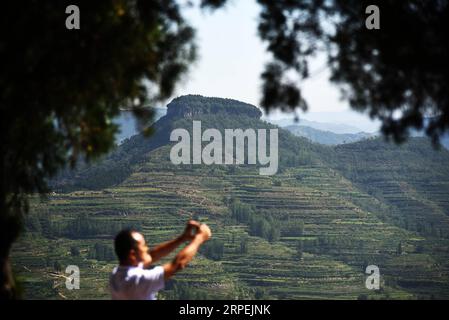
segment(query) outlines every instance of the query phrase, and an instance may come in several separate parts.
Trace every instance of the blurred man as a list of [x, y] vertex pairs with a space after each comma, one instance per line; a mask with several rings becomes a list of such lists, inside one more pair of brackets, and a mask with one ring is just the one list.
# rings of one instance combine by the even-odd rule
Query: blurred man
[[[149, 249], [142, 234], [134, 230], [123, 230], [116, 237], [114, 242], [115, 250], [119, 260], [119, 266], [114, 269], [110, 277], [110, 287], [112, 299], [156, 300], [156, 295], [158, 291], [164, 288], [165, 281], [172, 276], [179, 270], [184, 268], [190, 262], [197, 252], [200, 246], [211, 237], [211, 229], [205, 224], [190, 220], [187, 224], [183, 233], [178, 237], [172, 240], [158, 245], [152, 249]], [[161, 266], [151, 267], [152, 264], [173, 251], [184, 242], [189, 242], [187, 246], [180, 251], [172, 261]]]

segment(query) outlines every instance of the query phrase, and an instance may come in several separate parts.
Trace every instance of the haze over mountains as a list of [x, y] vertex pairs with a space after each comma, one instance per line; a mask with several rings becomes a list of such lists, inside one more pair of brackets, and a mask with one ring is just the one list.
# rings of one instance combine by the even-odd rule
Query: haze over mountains
[[340, 133], [340, 134], [329, 131], [326, 131], [315, 129], [312, 127], [301, 125], [292, 125], [284, 127], [284, 128], [292, 133], [297, 136], [306, 138], [313, 142], [322, 144], [327, 145], [335, 145], [355, 142], [366, 139], [371, 138], [376, 136], [375, 134], [365, 133], [366, 132], [350, 133]]
[[[230, 299], [255, 298], [272, 299], [412, 299], [449, 298], [449, 151], [434, 150], [426, 138], [413, 138], [403, 145], [387, 144], [379, 137], [331, 147], [315, 143], [279, 128], [279, 172], [273, 176], [260, 176], [256, 165], [175, 165], [170, 162], [170, 149], [175, 144], [168, 139], [173, 129], [183, 128], [192, 133], [192, 120], [201, 121], [203, 128], [214, 128], [222, 132], [229, 128], [273, 129], [274, 125], [260, 119], [262, 113], [256, 107], [235, 100], [197, 96], [182, 96], [168, 104], [167, 113], [156, 122], [154, 135], [149, 139], [136, 135], [126, 140], [110, 154], [96, 163], [80, 165], [75, 172], [66, 171], [51, 183], [54, 192], [46, 202], [33, 201], [31, 216], [27, 218], [27, 237], [17, 244], [23, 250], [14, 250], [13, 260], [30, 298], [58, 298], [62, 293], [70, 298], [107, 298], [107, 278], [115, 263], [112, 251], [112, 238], [120, 228], [131, 225], [143, 231], [151, 245], [166, 240], [182, 229], [185, 221], [192, 217], [210, 225], [215, 236], [194, 263], [176, 277], [161, 294], [162, 298], [177, 299], [223, 298]], [[66, 293], [60, 278], [56, 277], [58, 265], [78, 264], [84, 277], [84, 287]], [[365, 287], [367, 265], [377, 265], [381, 272], [382, 290], [372, 291]], [[47, 261], [42, 260], [43, 252], [48, 256]]]
[[292, 119], [266, 120], [269, 122], [277, 125], [281, 127], [291, 127], [296, 126], [309, 127], [318, 130], [323, 131], [327, 131], [332, 132], [338, 134], [355, 134], [363, 131], [363, 130], [352, 125], [337, 123], [311, 121], [301, 118], [298, 122], [294, 122]]
[[[307, 116], [313, 119], [317, 118], [322, 119], [333, 119], [337, 122], [310, 121], [303, 117], [297, 123], [291, 118], [272, 119], [262, 116], [262, 119], [270, 123], [283, 127], [297, 136], [306, 138], [313, 142], [326, 145], [335, 145], [355, 142], [380, 135], [377, 131], [379, 124], [369, 120], [363, 120], [363, 116], [357, 116], [352, 113], [344, 112], [319, 112], [315, 113], [309, 113]], [[123, 111], [120, 116], [116, 118], [115, 122], [120, 125], [120, 131], [117, 135], [117, 143], [121, 144], [125, 139], [129, 138], [138, 133], [134, 116], [131, 111]], [[167, 113], [166, 107], [156, 107], [153, 121], [157, 121]], [[449, 133], [441, 138], [442, 145], [449, 150]], [[422, 137], [424, 133], [413, 132], [411, 136]], [[348, 123], [355, 123], [362, 125], [363, 129], [357, 127]], [[347, 123], [342, 123], [344, 119]]]
[[[313, 121], [309, 121], [302, 118], [300, 122], [296, 123], [290, 119], [272, 120], [265, 120], [284, 128], [296, 135], [307, 138], [313, 142], [329, 145], [334, 145], [344, 143], [354, 142], [376, 135], [362, 132], [362, 130], [353, 126], [340, 123], [329, 123]], [[121, 143], [126, 139], [138, 133], [136, 126], [136, 122], [131, 112], [123, 111], [121, 115], [116, 119], [116, 123], [120, 125], [120, 132], [117, 136], [117, 142]], [[167, 110], [166, 108], [159, 107], [155, 109], [155, 114], [154, 121], [156, 121], [166, 114]]]
[[[120, 131], [116, 136], [117, 143], [121, 144], [125, 139], [129, 138], [138, 133], [137, 123], [134, 116], [131, 111], [122, 111], [120, 115], [115, 119], [115, 123], [119, 125]], [[158, 120], [167, 113], [166, 108], [157, 107], [153, 109], [155, 110], [153, 122]]]

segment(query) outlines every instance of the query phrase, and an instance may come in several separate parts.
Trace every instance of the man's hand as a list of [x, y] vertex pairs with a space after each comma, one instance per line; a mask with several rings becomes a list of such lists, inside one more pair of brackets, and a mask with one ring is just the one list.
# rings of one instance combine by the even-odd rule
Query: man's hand
[[194, 240], [198, 233], [201, 225], [198, 221], [191, 220], [187, 222], [186, 227], [184, 231], [181, 235], [174, 239], [163, 243], [156, 246], [150, 250], [150, 254], [152, 258], [152, 263], [153, 263], [166, 256], [174, 250], [180, 245], [187, 241], [192, 242], [190, 241]]
[[197, 233], [197, 235], [199, 238], [200, 236], [203, 242], [204, 242], [210, 239], [212, 235], [211, 230], [206, 224], [201, 224]]
[[198, 222], [193, 220], [189, 220], [186, 225], [186, 227], [181, 237], [182, 237], [184, 241], [190, 241], [194, 239], [200, 228], [201, 224]]

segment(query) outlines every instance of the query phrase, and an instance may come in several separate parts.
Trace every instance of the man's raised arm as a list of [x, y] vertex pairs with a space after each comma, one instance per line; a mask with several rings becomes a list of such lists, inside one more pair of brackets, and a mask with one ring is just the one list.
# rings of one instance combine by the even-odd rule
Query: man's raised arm
[[181, 235], [174, 239], [160, 244], [156, 246], [152, 249], [150, 249], [150, 254], [152, 258], [152, 263], [157, 261], [169, 254], [174, 250], [180, 245], [186, 241], [190, 241], [194, 237], [192, 233], [193, 230], [198, 230], [200, 226], [199, 222], [192, 220], [187, 222], [186, 227], [184, 231]]
[[172, 262], [163, 265], [164, 271], [164, 278], [167, 279], [174, 275], [177, 271], [184, 268], [190, 262], [197, 252], [200, 246], [211, 237], [212, 234], [210, 228], [205, 224], [201, 224], [198, 231], [195, 235], [190, 243], [183, 249], [178, 253]]

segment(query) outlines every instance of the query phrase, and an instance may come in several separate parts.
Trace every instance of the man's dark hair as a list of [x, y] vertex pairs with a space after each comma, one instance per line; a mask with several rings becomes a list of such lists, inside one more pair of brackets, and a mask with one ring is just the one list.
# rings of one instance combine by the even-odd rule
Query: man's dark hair
[[132, 229], [124, 229], [117, 234], [114, 240], [114, 244], [115, 252], [118, 257], [119, 261], [122, 262], [126, 261], [131, 250], [136, 248], [137, 246], [137, 241], [133, 238], [132, 233], [138, 231], [136, 231]]

